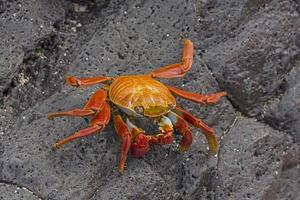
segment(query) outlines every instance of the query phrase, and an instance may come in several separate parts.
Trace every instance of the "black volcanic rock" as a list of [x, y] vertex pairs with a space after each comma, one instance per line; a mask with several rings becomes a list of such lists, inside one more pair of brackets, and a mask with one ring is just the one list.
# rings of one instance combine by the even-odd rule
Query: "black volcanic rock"
[[[268, 0], [198, 1], [194, 0], [182, 1], [165, 0], [145, 1], [96, 0], [12, 1], [0, 1], [0, 199], [105, 199], [266, 199], [296, 199], [300, 197], [299, 166], [299, 115], [300, 111], [299, 54], [300, 41], [299, 30], [299, 2], [290, 0]], [[48, 112], [82, 107], [88, 98], [99, 85], [80, 89], [73, 88], [64, 84], [64, 76], [73, 75], [84, 77], [105, 75], [114, 76], [125, 74], [144, 74], [163, 66], [180, 61], [183, 37], [191, 39], [195, 46], [193, 67], [184, 78], [160, 81], [186, 90], [199, 93], [207, 93], [225, 90], [229, 95], [214, 106], [205, 107], [177, 98], [180, 105], [215, 129], [220, 143], [219, 155], [213, 156], [208, 154], [207, 143], [201, 131], [193, 128], [194, 140], [188, 152], [181, 154], [176, 150], [180, 137], [176, 135], [176, 142], [168, 146], [152, 146], [148, 154], [142, 159], [134, 159], [128, 156], [124, 175], [120, 175], [117, 169], [121, 145], [111, 124], [99, 134], [71, 142], [58, 151], [53, 151], [50, 146], [59, 139], [63, 138], [88, 125], [87, 119], [63, 117], [50, 122], [47, 118]]]

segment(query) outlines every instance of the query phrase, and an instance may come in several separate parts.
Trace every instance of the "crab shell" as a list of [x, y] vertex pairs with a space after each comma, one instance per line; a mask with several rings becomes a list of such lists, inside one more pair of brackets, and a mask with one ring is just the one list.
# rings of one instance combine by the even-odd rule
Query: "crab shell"
[[139, 117], [143, 116], [150, 117], [156, 117], [161, 116], [167, 113], [171, 110], [176, 106], [176, 101], [174, 97], [171, 93], [169, 89], [163, 84], [149, 76], [145, 75], [135, 75], [133, 76], [123, 76], [117, 77], [109, 87], [109, 97], [111, 101], [127, 114], [131, 116]]

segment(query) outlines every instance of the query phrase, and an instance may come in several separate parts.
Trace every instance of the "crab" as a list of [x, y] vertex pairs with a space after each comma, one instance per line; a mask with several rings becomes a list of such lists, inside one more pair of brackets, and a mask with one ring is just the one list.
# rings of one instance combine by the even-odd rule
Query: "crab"
[[[102, 131], [108, 124], [113, 114], [113, 121], [116, 132], [122, 144], [121, 149], [121, 153], [118, 168], [119, 172], [123, 174], [127, 155], [130, 150], [133, 158], [138, 158], [144, 156], [149, 150], [151, 145], [157, 144], [162, 145], [171, 144], [173, 141], [173, 134], [174, 130], [182, 136], [179, 146], [179, 152], [186, 152], [192, 144], [192, 133], [189, 124], [203, 131], [208, 143], [210, 152], [216, 154], [218, 150], [218, 141], [214, 130], [207, 125], [201, 120], [179, 106], [176, 102], [175, 95], [190, 101], [204, 105], [210, 105], [218, 102], [222, 97], [226, 95], [226, 92], [211, 93], [206, 95], [188, 92], [174, 87], [165, 85], [154, 78], [164, 78], [169, 79], [182, 77], [191, 69], [193, 60], [193, 43], [188, 39], [184, 39], [183, 42], [182, 58], [180, 63], [171, 64], [153, 71], [145, 75], [131, 75], [112, 77], [105, 77], [101, 76], [86, 78], [80, 78], [72, 76], [65, 77], [65, 80], [68, 85], [76, 87], [82, 87], [97, 84], [104, 84], [104, 86], [96, 90], [86, 103], [83, 108], [76, 108], [68, 111], [54, 112], [48, 114], [48, 118], [52, 119], [63, 116], [71, 116], [82, 117], [93, 116], [88, 127], [80, 130], [69, 136], [57, 142], [52, 146], [55, 150], [67, 143], [78, 138], [89, 136]], [[148, 134], [134, 123], [134, 118], [149, 118], [159, 129], [159, 133], [153, 134]]]

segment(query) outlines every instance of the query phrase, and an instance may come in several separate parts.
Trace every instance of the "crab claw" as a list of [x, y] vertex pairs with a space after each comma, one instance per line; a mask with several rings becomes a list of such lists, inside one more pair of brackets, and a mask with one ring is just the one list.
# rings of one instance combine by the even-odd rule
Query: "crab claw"
[[149, 142], [148, 137], [143, 133], [141, 133], [137, 135], [134, 141], [131, 145], [131, 153], [133, 157], [138, 158], [144, 156], [149, 150]]
[[149, 150], [149, 142], [150, 138], [145, 135], [145, 131], [143, 129], [139, 128], [129, 121], [127, 118], [126, 123], [131, 133], [133, 140], [133, 141], [131, 144], [131, 153], [133, 157], [138, 158], [144, 156]]
[[180, 141], [179, 151], [181, 152], [185, 152], [188, 150], [192, 143], [193, 138], [192, 133], [186, 121], [181, 117], [172, 111], [168, 113], [168, 116], [169, 118], [175, 126], [175, 127], [182, 136], [181, 143]]

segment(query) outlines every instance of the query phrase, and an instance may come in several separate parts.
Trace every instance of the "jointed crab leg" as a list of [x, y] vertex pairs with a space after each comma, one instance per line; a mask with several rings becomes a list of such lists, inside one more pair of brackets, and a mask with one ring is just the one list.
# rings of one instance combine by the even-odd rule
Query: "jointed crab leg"
[[106, 103], [105, 103], [103, 108], [100, 112], [96, 114], [94, 118], [91, 120], [90, 125], [88, 128], [82, 129], [66, 138], [59, 141], [53, 145], [53, 148], [56, 149], [60, 148], [63, 145], [75, 139], [82, 137], [88, 136], [96, 133], [99, 131], [103, 130], [108, 123], [110, 119], [110, 106]]
[[210, 105], [216, 103], [220, 100], [220, 98], [227, 95], [227, 93], [225, 92], [221, 92], [209, 94], [206, 94], [206, 95], [194, 93], [188, 92], [185, 91], [171, 86], [167, 86], [171, 92], [185, 99], [198, 103], [205, 105]]
[[86, 116], [93, 115], [100, 111], [103, 107], [105, 103], [106, 95], [107, 97], [106, 91], [99, 89], [92, 95], [86, 104], [83, 109], [74, 109], [69, 111], [55, 112], [49, 113], [48, 116], [49, 119], [54, 119], [55, 117], [66, 116], [77, 116], [81, 117]]
[[201, 129], [205, 135], [209, 145], [210, 151], [215, 154], [217, 153], [218, 147], [218, 142], [215, 133], [214, 129], [211, 128], [199, 119], [194, 116], [190, 113], [181, 108], [177, 107], [176, 106], [175, 112], [182, 117], [182, 118], [195, 127]]
[[187, 71], [191, 68], [193, 60], [193, 44], [190, 40], [186, 39], [183, 40], [184, 46], [182, 55], [182, 59], [181, 63], [177, 63], [166, 66], [158, 69], [150, 73], [151, 77], [164, 78], [174, 78], [183, 77]]
[[181, 117], [175, 113], [171, 111], [168, 113], [168, 117], [172, 122], [175, 126], [176, 130], [183, 136], [181, 141], [180, 144], [179, 150], [180, 152], [184, 152], [187, 151], [192, 143], [192, 133], [186, 121]]
[[112, 79], [113, 78], [107, 77], [100, 77], [102, 76], [96, 77], [82, 78], [78, 78], [74, 76], [66, 76], [65, 79], [66, 83], [70, 85], [75, 87], [88, 86], [96, 84], [105, 82]]
[[118, 136], [122, 142], [121, 156], [120, 159], [118, 167], [119, 172], [123, 174], [124, 172], [124, 168], [127, 156], [127, 154], [131, 145], [131, 134], [128, 127], [124, 121], [122, 119], [120, 115], [116, 115], [114, 118], [114, 125]]

